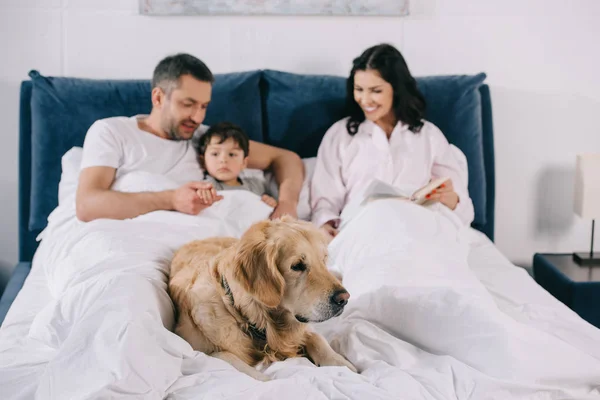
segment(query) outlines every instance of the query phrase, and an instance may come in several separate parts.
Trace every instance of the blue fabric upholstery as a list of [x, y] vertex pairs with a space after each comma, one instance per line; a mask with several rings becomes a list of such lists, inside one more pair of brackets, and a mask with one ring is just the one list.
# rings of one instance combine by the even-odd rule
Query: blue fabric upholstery
[[483, 164], [485, 172], [486, 186], [485, 194], [486, 204], [486, 215], [485, 224], [480, 224], [475, 222], [471, 225], [477, 229], [486, 234], [490, 240], [494, 241], [494, 232], [495, 220], [494, 216], [495, 210], [495, 152], [493, 130], [493, 117], [490, 90], [487, 85], [483, 84], [479, 88], [481, 100], [482, 121], [483, 137], [482, 135], [483, 155]]
[[[149, 110], [149, 81], [86, 80], [82, 79], [45, 77], [33, 72], [32, 79], [22, 82], [20, 104], [19, 175], [19, 260], [30, 262], [37, 247], [35, 238], [46, 225], [48, 213], [56, 206], [62, 154], [73, 146], [81, 144], [88, 127], [95, 118], [87, 115], [126, 115]], [[303, 156], [315, 155], [322, 136], [328, 127], [343, 116], [342, 106], [345, 90], [343, 77], [319, 76], [305, 76], [275, 71], [252, 71], [243, 73], [218, 75], [213, 91], [213, 101], [209, 107], [206, 124], [227, 119], [241, 124], [253, 138], [294, 150]], [[489, 88], [484, 83], [476, 90], [482, 75], [474, 77], [440, 77], [418, 78], [418, 83], [426, 93], [431, 113], [444, 109], [437, 97], [444, 98], [446, 103], [469, 108], [474, 120], [481, 119], [482, 137], [460, 143], [473, 171], [470, 179], [482, 174], [486, 177], [472, 182], [485, 182], [485, 186], [469, 185], [476, 207], [476, 218], [481, 216], [482, 208], [486, 219], [478, 218], [473, 225], [493, 240], [495, 179], [492, 118]], [[470, 151], [467, 146], [472, 143], [483, 148], [483, 164], [477, 169], [472, 165], [481, 159], [476, 150]], [[445, 131], [451, 141], [461, 142], [459, 129], [453, 126]], [[298, 96], [296, 112], [283, 106], [294, 106], [289, 98], [281, 97], [286, 91], [291, 96]], [[478, 108], [476, 98], [462, 103], [460, 96], [470, 97], [478, 93], [482, 102]], [[108, 112], [109, 100], [127, 107]], [[445, 123], [432, 114], [430, 119], [443, 129]], [[477, 199], [477, 193], [483, 193], [485, 203]], [[445, 94], [444, 90], [455, 91], [452, 95]], [[449, 79], [452, 83], [445, 86], [445, 79]], [[311, 118], [303, 119], [308, 114]]]
[[[533, 262], [533, 274], [536, 281], [539, 284], [557, 299], [574, 311], [580, 316], [594, 326], [600, 328], [600, 282], [575, 282], [559, 271], [545, 255], [539, 253], [534, 255]], [[563, 255], [566, 257], [571, 257], [571, 255]]]
[[425, 97], [427, 107], [426, 114], [426, 119], [434, 123], [444, 134], [450, 143], [458, 147], [465, 155], [468, 161], [469, 181], [468, 186], [475, 212], [474, 225], [481, 226], [486, 225], [486, 180], [484, 164], [481, 98], [479, 88], [487, 76], [481, 73], [474, 76], [438, 76], [417, 78], [418, 87]]
[[345, 117], [346, 79], [341, 77], [322, 75], [302, 75], [265, 69], [263, 76], [264, 83], [262, 87], [266, 123], [265, 136], [266, 142], [275, 146], [287, 148], [297, 153], [303, 158], [316, 156], [318, 148], [324, 135], [328, 128], [341, 118]]
[[[266, 70], [263, 76], [265, 84], [261, 86], [264, 94], [266, 126], [265, 138], [268, 143], [293, 150], [303, 157], [315, 157], [324, 132], [336, 121], [344, 117], [344, 110], [346, 95], [346, 78], [318, 75], [303, 75], [276, 71]], [[469, 175], [469, 192], [474, 204], [475, 213], [474, 226], [482, 226], [486, 225], [486, 171], [484, 167], [482, 111], [481, 98], [479, 88], [487, 76], [482, 73], [474, 76], [440, 76], [416, 78], [417, 83], [425, 98], [427, 106], [426, 118], [440, 128], [449, 141], [462, 150], [468, 159]]]
[[[30, 74], [33, 84], [31, 103], [32, 122], [31, 141], [31, 157], [32, 167], [29, 230], [40, 230], [46, 226], [48, 214], [58, 205], [57, 198], [58, 183], [61, 175], [61, 156], [73, 146], [82, 146], [86, 132], [94, 121], [101, 118], [149, 113], [151, 109], [150, 80], [133, 80], [125, 81], [46, 77], [33, 70]], [[262, 141], [262, 126], [260, 93], [258, 89], [260, 77], [260, 70], [251, 72], [216, 75], [211, 104], [207, 113], [206, 124], [226, 120], [240, 124], [252, 139]]]
[[31, 261], [38, 244], [35, 239], [40, 232], [39, 230], [29, 230], [31, 194], [31, 127], [32, 123], [31, 112], [32, 81], [23, 81], [21, 87], [20, 95], [19, 118], [19, 161], [18, 200], [18, 223], [19, 245], [19, 261]]
[[9, 309], [24, 283], [31, 269], [31, 262], [21, 262], [15, 267], [0, 299], [0, 326], [1, 326]]

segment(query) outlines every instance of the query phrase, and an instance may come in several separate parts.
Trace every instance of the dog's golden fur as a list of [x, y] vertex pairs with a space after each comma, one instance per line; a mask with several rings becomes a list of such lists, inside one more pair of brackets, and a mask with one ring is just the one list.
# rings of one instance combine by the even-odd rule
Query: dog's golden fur
[[[280, 220], [259, 222], [250, 227], [241, 238], [214, 238], [188, 243], [176, 252], [171, 263], [169, 291], [179, 313], [175, 332], [190, 343], [194, 349], [226, 360], [239, 370], [259, 379], [266, 380], [266, 376], [252, 367], [262, 362], [266, 364], [291, 357], [306, 355], [317, 365], [342, 365], [357, 371], [346, 359], [333, 351], [324, 338], [309, 329], [306, 323], [322, 321], [340, 314], [349, 296], [339, 281], [326, 269], [327, 241], [323, 233], [309, 223], [285, 217]], [[266, 338], [256, 334], [257, 330], [266, 332]]]

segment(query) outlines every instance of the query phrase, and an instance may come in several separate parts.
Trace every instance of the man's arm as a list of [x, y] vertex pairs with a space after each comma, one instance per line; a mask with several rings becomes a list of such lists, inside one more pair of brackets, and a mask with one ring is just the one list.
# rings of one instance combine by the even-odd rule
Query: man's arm
[[111, 190], [110, 188], [115, 178], [116, 169], [109, 167], [89, 167], [82, 170], [80, 174], [76, 200], [76, 214], [78, 219], [84, 222], [89, 222], [99, 218], [116, 219], [121, 220], [131, 218], [157, 210], [174, 210], [194, 215], [221, 198], [214, 193], [214, 201], [201, 199], [197, 194], [198, 190], [208, 189], [214, 192], [210, 183], [204, 182], [190, 182], [175, 190], [156, 192], [126, 193]]
[[172, 208], [172, 191], [149, 193], [125, 193], [109, 190], [115, 178], [116, 169], [109, 167], [90, 167], [82, 170], [80, 176], [76, 199], [76, 210], [77, 218], [84, 222], [89, 222], [98, 218], [121, 219], [133, 218], [152, 211], [170, 209]]
[[283, 149], [250, 140], [250, 147], [248, 163], [248, 168], [265, 170], [270, 169], [272, 170], [279, 187], [279, 193], [278, 204], [271, 216], [272, 219], [282, 217], [285, 213], [297, 218], [297, 209], [298, 201], [304, 178], [304, 165], [301, 159], [296, 153]]

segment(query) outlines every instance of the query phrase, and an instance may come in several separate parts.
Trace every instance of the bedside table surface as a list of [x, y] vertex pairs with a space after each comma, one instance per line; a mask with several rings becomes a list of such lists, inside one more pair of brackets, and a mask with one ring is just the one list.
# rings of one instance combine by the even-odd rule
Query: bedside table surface
[[569, 254], [541, 254], [544, 258], [560, 271], [564, 275], [574, 282], [600, 282], [600, 267], [596, 266], [596, 267], [581, 266], [575, 263], [570, 252]]

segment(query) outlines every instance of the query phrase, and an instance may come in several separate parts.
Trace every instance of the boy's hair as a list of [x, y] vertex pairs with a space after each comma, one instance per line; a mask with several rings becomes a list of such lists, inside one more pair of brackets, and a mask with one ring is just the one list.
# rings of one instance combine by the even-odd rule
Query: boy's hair
[[222, 143], [229, 139], [233, 139], [243, 152], [245, 157], [247, 157], [249, 153], [249, 138], [242, 129], [242, 128], [235, 124], [228, 122], [222, 122], [211, 126], [195, 143], [194, 146], [198, 156], [202, 168], [205, 168], [204, 159], [206, 150], [212, 139], [215, 137], [219, 139], [218, 143]]

